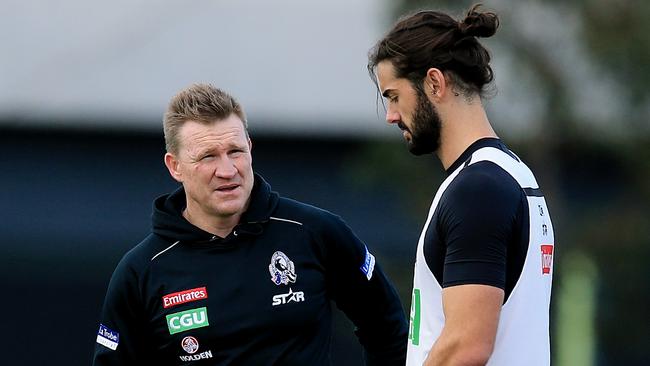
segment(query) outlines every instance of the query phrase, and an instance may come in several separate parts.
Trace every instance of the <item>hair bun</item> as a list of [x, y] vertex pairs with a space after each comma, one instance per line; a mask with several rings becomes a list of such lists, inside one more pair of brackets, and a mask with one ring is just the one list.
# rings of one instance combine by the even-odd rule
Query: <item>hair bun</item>
[[465, 36], [470, 36], [487, 38], [494, 35], [499, 25], [499, 20], [497, 15], [492, 12], [481, 12], [477, 10], [482, 4], [477, 4], [469, 10], [464, 20], [458, 24], [459, 29], [461, 34]]

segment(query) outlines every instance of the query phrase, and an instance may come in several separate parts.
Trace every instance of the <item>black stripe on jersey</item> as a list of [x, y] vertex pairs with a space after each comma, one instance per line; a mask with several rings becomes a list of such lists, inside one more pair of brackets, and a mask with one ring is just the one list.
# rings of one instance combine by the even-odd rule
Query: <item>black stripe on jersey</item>
[[525, 192], [526, 196], [539, 197], [544, 197], [543, 194], [539, 188], [523, 188], [524, 192]]

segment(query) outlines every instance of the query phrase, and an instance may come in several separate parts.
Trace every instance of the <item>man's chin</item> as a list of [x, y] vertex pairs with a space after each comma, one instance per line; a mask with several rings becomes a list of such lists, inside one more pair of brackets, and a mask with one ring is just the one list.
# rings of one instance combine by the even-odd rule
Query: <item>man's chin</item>
[[436, 150], [435, 149], [433, 150], [430, 148], [425, 147], [427, 146], [423, 146], [420, 144], [414, 144], [412, 140], [408, 141], [407, 142], [407, 147], [410, 153], [416, 156], [419, 156], [432, 153]]
[[218, 206], [213, 208], [213, 213], [217, 216], [225, 218], [230, 217], [241, 214], [245, 211], [245, 206], [238, 202], [228, 202], [228, 204], [223, 203]]

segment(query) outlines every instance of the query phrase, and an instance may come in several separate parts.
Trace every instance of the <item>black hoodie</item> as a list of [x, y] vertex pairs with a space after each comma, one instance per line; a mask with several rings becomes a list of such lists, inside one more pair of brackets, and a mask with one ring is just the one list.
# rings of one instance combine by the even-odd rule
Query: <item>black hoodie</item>
[[321, 209], [278, 196], [260, 176], [256, 175], [250, 204], [241, 221], [227, 237], [221, 238], [195, 227], [180, 215], [186, 204], [183, 188], [154, 200], [153, 233], [125, 255], [118, 265], [110, 282], [102, 312], [93, 365], [330, 365], [331, 313], [330, 299], [353, 321], [368, 365], [405, 365], [407, 323], [397, 294], [370, 252], [339, 217]]

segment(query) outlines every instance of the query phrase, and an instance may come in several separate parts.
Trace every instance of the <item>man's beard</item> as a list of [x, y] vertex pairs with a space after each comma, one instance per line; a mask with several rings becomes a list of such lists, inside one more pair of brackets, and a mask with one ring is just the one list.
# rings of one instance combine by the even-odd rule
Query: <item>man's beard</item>
[[411, 140], [407, 142], [409, 151], [415, 155], [420, 155], [432, 153], [438, 150], [440, 142], [441, 119], [434, 105], [430, 102], [425, 93], [421, 88], [416, 88], [417, 104], [412, 117], [412, 129], [409, 131], [411, 135]]

